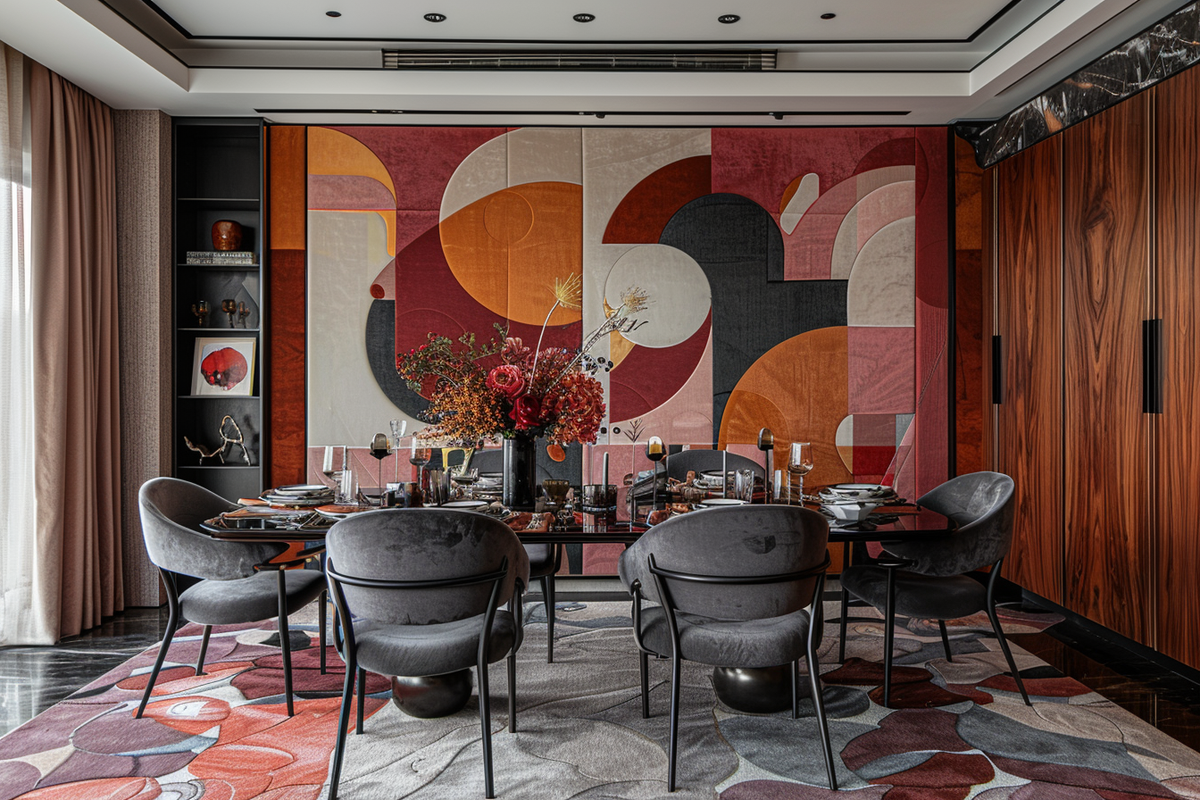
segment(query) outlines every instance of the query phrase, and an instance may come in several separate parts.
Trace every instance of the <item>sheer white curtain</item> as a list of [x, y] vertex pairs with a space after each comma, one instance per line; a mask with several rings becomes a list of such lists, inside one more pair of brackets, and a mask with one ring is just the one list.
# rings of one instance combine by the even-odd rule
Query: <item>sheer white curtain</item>
[[30, 185], [31, 163], [28, 103], [28, 78], [23, 55], [0, 43], [0, 251], [0, 645], [53, 643], [57, 626], [41, 596], [47, 589], [37, 577], [35, 526], [33, 394], [34, 390], [32, 297], [30, 281]]

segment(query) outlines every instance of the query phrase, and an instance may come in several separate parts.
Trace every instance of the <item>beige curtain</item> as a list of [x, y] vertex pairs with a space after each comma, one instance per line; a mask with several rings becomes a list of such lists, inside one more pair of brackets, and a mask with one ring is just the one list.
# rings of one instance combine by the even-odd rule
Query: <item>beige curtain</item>
[[117, 291], [115, 162], [111, 108], [37, 63], [31, 66], [30, 103], [32, 123], [32, 253], [35, 365], [35, 479], [40, 599], [58, 621], [60, 637], [79, 633], [124, 607], [121, 568], [118, 350], [117, 313], [154, 315], [158, 309], [119, 308]]

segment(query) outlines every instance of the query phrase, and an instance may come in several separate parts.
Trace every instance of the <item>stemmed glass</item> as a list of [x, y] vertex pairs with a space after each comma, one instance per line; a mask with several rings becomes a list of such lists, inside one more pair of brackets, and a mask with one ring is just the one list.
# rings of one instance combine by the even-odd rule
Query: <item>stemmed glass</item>
[[432, 448], [428, 447], [418, 446], [417, 438], [414, 436], [412, 440], [412, 444], [410, 452], [410, 464], [418, 467], [418, 485], [423, 486], [424, 467], [428, 464], [432, 457]]
[[[798, 495], [800, 504], [804, 501], [803, 489], [804, 477], [813, 467], [812, 443], [804, 442], [796, 442], [791, 445], [788, 463], [787, 467], [790, 479], [798, 479], [799, 489]], [[789, 493], [791, 481], [789, 479]]]
[[646, 453], [647, 457], [652, 463], [652, 511], [657, 509], [657, 464], [664, 458], [666, 454], [662, 439], [657, 436], [652, 436], [648, 438]]
[[[406, 431], [407, 425], [407, 420], [392, 419], [389, 423], [392, 434], [391, 447], [393, 451], [400, 449], [400, 442]], [[400, 459], [396, 459], [395, 464], [395, 472], [394, 481], [399, 484], [399, 467]]]
[[390, 455], [391, 449], [389, 441], [386, 435], [382, 433], [376, 433], [373, 438], [370, 447], [370, 454], [377, 459], [377, 479], [379, 484], [380, 498], [381, 506], [384, 490], [385, 488], [382, 481], [382, 460]]

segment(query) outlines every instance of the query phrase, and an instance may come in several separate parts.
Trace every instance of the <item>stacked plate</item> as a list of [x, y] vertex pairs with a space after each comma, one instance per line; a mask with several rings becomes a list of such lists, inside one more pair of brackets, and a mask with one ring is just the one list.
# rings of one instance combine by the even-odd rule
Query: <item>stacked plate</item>
[[321, 484], [309, 484], [307, 485], [296, 485], [282, 486], [269, 490], [262, 495], [262, 499], [272, 506], [279, 506], [297, 508], [313, 508], [334, 503], [334, 488]]
[[843, 483], [826, 487], [820, 490], [819, 495], [824, 503], [836, 502], [869, 501], [884, 504], [895, 502], [900, 499], [892, 487], [879, 484], [853, 483]]

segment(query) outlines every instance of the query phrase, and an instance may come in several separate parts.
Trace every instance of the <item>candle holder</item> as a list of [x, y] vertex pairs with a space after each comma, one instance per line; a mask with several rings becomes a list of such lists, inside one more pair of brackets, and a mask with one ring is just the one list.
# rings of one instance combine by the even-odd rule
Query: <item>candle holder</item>
[[769, 428], [764, 427], [759, 430], [757, 445], [758, 449], [765, 453], [765, 475], [768, 480], [764, 480], [764, 491], [765, 495], [764, 502], [768, 504], [773, 503], [772, 490], [769, 479], [772, 476], [774, 440], [773, 433]]
[[648, 438], [646, 454], [648, 459], [652, 461], [652, 511], [657, 510], [657, 475], [658, 463], [663, 460], [666, 454], [662, 439], [657, 436], [652, 436]]
[[237, 307], [237, 314], [239, 326], [244, 329], [246, 328], [246, 319], [250, 313], [250, 309], [245, 302], [239, 301]]
[[198, 318], [198, 327], [203, 328], [207, 326], [207, 320], [211, 310], [208, 301], [201, 300], [196, 303], [193, 303], [191, 307], [192, 313]]
[[221, 310], [227, 314], [229, 327], [234, 329], [234, 317], [237, 311], [237, 303], [232, 299], [224, 299], [221, 303]]

